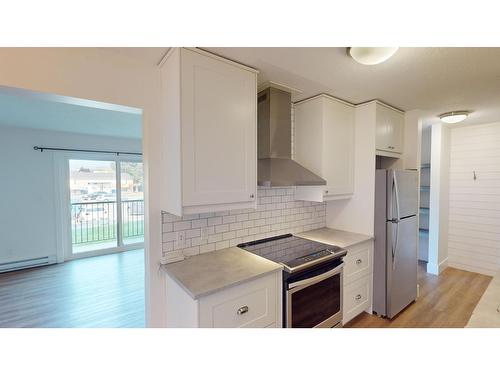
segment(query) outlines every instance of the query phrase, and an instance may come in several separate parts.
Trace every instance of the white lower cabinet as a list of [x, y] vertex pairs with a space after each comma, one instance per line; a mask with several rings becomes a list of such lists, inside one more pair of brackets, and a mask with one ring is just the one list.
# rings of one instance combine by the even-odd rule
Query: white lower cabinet
[[198, 327], [203, 328], [254, 328], [281, 327], [282, 315], [281, 303], [282, 287], [282, 274], [281, 270], [261, 277], [193, 300], [174, 280], [167, 276], [167, 327], [178, 328]]
[[373, 260], [373, 241], [369, 240], [351, 247], [347, 248], [348, 253], [344, 259], [343, 292], [343, 324], [345, 324], [364, 311], [371, 313], [372, 305], [372, 300]]

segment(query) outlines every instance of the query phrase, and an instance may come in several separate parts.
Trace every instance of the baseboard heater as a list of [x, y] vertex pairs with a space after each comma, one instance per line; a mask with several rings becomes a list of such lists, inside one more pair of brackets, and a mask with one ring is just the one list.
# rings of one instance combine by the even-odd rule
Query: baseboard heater
[[56, 255], [47, 256], [17, 261], [8, 262], [0, 263], [0, 273], [28, 268], [41, 266], [46, 265], [53, 264], [57, 262]]

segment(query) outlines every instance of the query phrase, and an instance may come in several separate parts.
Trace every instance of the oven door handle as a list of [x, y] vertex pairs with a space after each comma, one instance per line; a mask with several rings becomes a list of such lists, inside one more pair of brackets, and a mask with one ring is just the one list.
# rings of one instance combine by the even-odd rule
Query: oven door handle
[[289, 290], [305, 285], [311, 285], [319, 282], [324, 280], [325, 279], [337, 274], [341, 271], [344, 265], [343, 262], [342, 264], [327, 272], [307, 279], [302, 280], [289, 284], [288, 289]]

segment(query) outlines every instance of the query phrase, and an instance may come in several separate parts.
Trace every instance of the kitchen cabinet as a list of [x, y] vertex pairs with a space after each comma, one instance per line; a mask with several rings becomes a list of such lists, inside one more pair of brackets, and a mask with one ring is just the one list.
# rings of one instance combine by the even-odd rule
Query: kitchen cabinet
[[373, 240], [369, 240], [353, 246], [346, 248], [348, 252], [344, 259], [343, 304], [343, 324], [345, 324], [364, 311], [371, 313], [372, 309], [373, 273]]
[[350, 198], [354, 192], [354, 151], [355, 109], [353, 105], [330, 96], [323, 94], [294, 104], [294, 160], [324, 178], [327, 182], [327, 186], [297, 186], [296, 191], [296, 199], [301, 200], [324, 201]]
[[167, 327], [184, 328], [255, 328], [282, 327], [282, 319], [281, 299], [282, 293], [282, 273], [280, 269], [275, 272], [260, 277], [219, 291], [197, 299], [193, 299], [177, 282], [168, 275], [166, 277], [167, 285], [166, 289], [167, 303]]
[[245, 66], [198, 49], [184, 48], [172, 48], [162, 62], [160, 67], [161, 81], [161, 100], [160, 105], [164, 135], [160, 145], [161, 161], [165, 167], [165, 173], [161, 182], [165, 188], [165, 193], [162, 199], [162, 210], [179, 216], [197, 213], [256, 207], [257, 171], [257, 71]]
[[396, 109], [377, 101], [376, 106], [376, 155], [398, 157], [403, 153], [404, 135], [404, 113]]

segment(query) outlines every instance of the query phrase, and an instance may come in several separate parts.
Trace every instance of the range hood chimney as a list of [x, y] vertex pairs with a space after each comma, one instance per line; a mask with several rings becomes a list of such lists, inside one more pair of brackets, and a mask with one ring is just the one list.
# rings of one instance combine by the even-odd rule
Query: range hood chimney
[[326, 181], [291, 159], [291, 93], [272, 87], [270, 87], [259, 92], [258, 97], [258, 185], [267, 187], [284, 186], [303, 186], [326, 185]]

